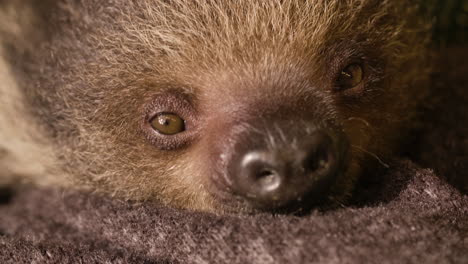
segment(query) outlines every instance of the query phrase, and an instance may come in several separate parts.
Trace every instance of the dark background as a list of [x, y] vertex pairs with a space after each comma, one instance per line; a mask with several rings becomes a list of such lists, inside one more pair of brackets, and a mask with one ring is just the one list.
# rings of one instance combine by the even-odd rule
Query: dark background
[[433, 14], [435, 23], [434, 36], [435, 41], [441, 46], [466, 43], [468, 42], [468, 0], [426, 0], [429, 11]]

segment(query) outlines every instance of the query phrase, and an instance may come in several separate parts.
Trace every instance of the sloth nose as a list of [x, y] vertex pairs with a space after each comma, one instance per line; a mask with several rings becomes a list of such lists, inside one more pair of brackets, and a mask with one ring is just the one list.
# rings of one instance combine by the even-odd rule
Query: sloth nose
[[234, 188], [237, 193], [245, 198], [255, 208], [267, 210], [279, 209], [294, 204], [299, 204], [318, 199], [324, 194], [335, 177], [339, 166], [339, 152], [333, 143], [332, 137], [323, 131], [318, 131], [312, 135], [309, 135], [302, 140], [298, 140], [289, 146], [266, 147], [262, 149], [246, 150], [237, 161], [234, 178]]

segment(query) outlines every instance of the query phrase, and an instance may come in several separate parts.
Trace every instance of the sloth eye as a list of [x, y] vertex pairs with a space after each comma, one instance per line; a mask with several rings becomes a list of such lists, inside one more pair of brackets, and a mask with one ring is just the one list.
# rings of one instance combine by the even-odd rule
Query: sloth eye
[[356, 63], [354, 63], [345, 67], [340, 73], [337, 80], [338, 90], [344, 90], [356, 87], [358, 85], [362, 82], [363, 78], [363, 70], [361, 65]]
[[150, 120], [150, 123], [153, 129], [154, 129], [161, 134], [166, 135], [174, 135], [182, 132], [185, 131], [185, 120], [176, 114], [172, 113], [160, 113]]

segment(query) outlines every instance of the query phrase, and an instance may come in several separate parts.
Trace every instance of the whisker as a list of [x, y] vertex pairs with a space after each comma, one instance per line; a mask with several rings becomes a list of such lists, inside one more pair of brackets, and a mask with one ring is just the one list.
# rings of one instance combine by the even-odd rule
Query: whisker
[[366, 125], [367, 127], [371, 128], [371, 126], [369, 122], [362, 118], [356, 117], [351, 117], [346, 120], [347, 121], [359, 121]]
[[369, 155], [374, 158], [383, 166], [387, 169], [391, 167], [380, 158], [376, 154], [366, 150], [360, 146], [352, 145], [352, 147], [357, 149]]

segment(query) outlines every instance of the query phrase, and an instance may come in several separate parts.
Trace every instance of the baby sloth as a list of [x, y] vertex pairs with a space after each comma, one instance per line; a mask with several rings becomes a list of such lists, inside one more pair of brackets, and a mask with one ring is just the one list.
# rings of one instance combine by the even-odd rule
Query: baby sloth
[[215, 0], [196, 1], [186, 0], [57, 0], [53, 1], [7, 0], [0, 3], [0, 83], [1, 101], [0, 164], [3, 181], [19, 181], [90, 189], [133, 200], [156, 200], [172, 206], [216, 212], [288, 211], [308, 208], [320, 204], [333, 204], [347, 199], [362, 171], [384, 161], [397, 147], [427, 90], [429, 24], [423, 19], [418, 1], [343, 0], [241, 0], [237, 1]]

